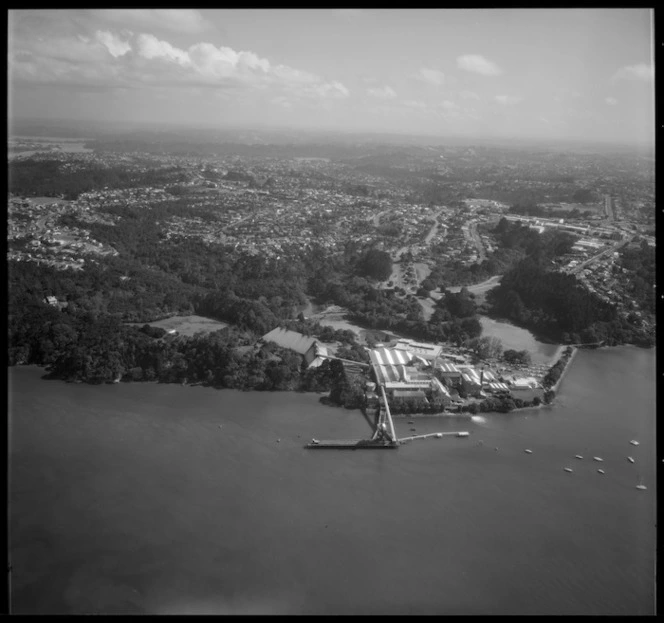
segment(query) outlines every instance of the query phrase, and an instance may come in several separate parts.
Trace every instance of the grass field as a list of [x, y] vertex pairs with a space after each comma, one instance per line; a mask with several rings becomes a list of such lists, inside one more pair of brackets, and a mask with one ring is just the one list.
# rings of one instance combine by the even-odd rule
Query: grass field
[[[181, 335], [191, 336], [201, 331], [208, 333], [230, 326], [228, 324], [207, 318], [195, 315], [188, 316], [175, 316], [147, 324], [151, 326], [163, 328], [167, 331], [174, 329]], [[130, 324], [141, 326], [146, 323], [132, 323]]]

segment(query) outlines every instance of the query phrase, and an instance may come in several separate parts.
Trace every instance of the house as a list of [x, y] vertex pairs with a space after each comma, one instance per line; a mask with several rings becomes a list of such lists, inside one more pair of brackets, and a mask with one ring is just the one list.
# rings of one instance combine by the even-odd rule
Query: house
[[461, 372], [455, 364], [451, 363], [439, 363], [436, 367], [436, 371], [445, 384], [451, 387], [460, 385], [462, 380]]
[[326, 346], [321, 343], [315, 338], [290, 330], [278, 327], [268, 333], [262, 337], [262, 341], [276, 344], [281, 347], [295, 352], [303, 357], [306, 365], [309, 367], [316, 367], [320, 365], [329, 354]]
[[512, 398], [514, 399], [518, 398], [525, 401], [531, 401], [536, 397], [543, 398], [544, 390], [534, 377], [521, 378], [513, 378], [512, 381], [508, 383], [508, 390]]
[[427, 360], [432, 360], [440, 356], [442, 349], [441, 345], [436, 345], [424, 343], [420, 343], [407, 339], [399, 339], [393, 348], [397, 350], [405, 351], [415, 355], [417, 355]]
[[42, 300], [49, 305], [57, 308], [60, 310], [67, 307], [68, 303], [65, 301], [61, 302], [54, 296], [47, 296]]

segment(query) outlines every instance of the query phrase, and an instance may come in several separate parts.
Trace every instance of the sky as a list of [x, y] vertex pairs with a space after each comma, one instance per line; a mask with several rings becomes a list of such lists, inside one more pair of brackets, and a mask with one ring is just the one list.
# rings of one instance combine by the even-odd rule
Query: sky
[[652, 9], [101, 9], [33, 9], [8, 12], [8, 118], [151, 122], [217, 127], [283, 127], [307, 129], [498, 138], [582, 140], [631, 143], [654, 142], [654, 54]]

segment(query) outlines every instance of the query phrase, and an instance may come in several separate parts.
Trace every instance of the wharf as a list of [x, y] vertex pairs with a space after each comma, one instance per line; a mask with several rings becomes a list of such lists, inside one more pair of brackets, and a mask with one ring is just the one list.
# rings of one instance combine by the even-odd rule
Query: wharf
[[445, 432], [431, 433], [406, 437], [402, 438], [398, 441], [403, 442], [411, 441], [417, 439], [423, 439], [432, 437], [439, 438], [447, 436], [463, 437], [467, 437], [470, 433], [466, 431], [458, 431], [456, 432]]
[[312, 442], [308, 443], [305, 447], [315, 449], [321, 448], [326, 449], [394, 449], [398, 447], [398, 442], [388, 442], [381, 440], [354, 439], [352, 440], [320, 440], [316, 443]]

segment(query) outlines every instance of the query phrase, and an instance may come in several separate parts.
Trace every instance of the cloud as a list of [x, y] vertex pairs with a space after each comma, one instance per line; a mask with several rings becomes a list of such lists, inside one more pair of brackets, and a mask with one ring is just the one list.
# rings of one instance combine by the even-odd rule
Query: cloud
[[433, 69], [421, 68], [415, 77], [431, 85], [436, 86], [442, 86], [445, 81], [445, 76], [443, 72]]
[[347, 98], [350, 94], [346, 86], [338, 81], [326, 81], [314, 74], [284, 65], [274, 65], [250, 51], [237, 51], [229, 47], [219, 47], [207, 42], [196, 43], [185, 50], [145, 32], [134, 36], [125, 31], [124, 37], [105, 30], [98, 30], [93, 37], [75, 36], [55, 38], [35, 35], [16, 40], [9, 52], [8, 63], [11, 79], [21, 83], [57, 84], [87, 88], [104, 89], [126, 87], [175, 86], [259, 89], [271, 89], [274, 96], [285, 93], [294, 97], [333, 99]]
[[621, 68], [615, 73], [611, 79], [612, 82], [623, 80], [652, 81], [654, 78], [654, 68], [648, 64], [642, 63], [634, 65], [626, 66]]
[[553, 99], [557, 102], [561, 102], [566, 101], [570, 99], [576, 99], [582, 97], [582, 95], [580, 92], [566, 88], [562, 88], [557, 90], [555, 95]]
[[158, 30], [166, 30], [178, 33], [197, 34], [209, 29], [209, 25], [198, 10], [194, 9], [100, 9], [96, 10], [90, 9], [88, 13], [90, 17], [100, 19], [127, 28], [143, 29], [151, 31]]
[[167, 61], [176, 62], [182, 65], [189, 65], [191, 60], [188, 54], [165, 41], [161, 41], [151, 34], [140, 34], [137, 39], [137, 52], [139, 56], [148, 59], [162, 59]]
[[495, 76], [504, 73], [496, 64], [480, 55], [463, 55], [458, 57], [457, 58], [457, 65], [460, 69], [489, 76]]
[[372, 96], [381, 99], [393, 99], [397, 97], [396, 93], [391, 87], [386, 85], [382, 88], [371, 88], [367, 89], [367, 93]]
[[440, 103], [440, 105], [443, 109], [448, 110], [454, 110], [459, 109], [459, 106], [453, 102], [452, 102], [448, 100], [444, 100], [444, 101]]
[[494, 95], [494, 100], [503, 105], [513, 105], [519, 103], [523, 99], [520, 97], [505, 95]]
[[303, 95], [311, 95], [320, 97], [325, 99], [330, 98], [337, 99], [346, 98], [350, 95], [349, 91], [342, 83], [335, 81], [334, 82], [314, 85], [304, 90]]
[[412, 108], [422, 110], [426, 109], [427, 107], [425, 103], [419, 100], [407, 100], [403, 102], [403, 105], [409, 108]]
[[480, 100], [480, 96], [476, 93], [472, 91], [464, 90], [462, 90], [459, 94], [461, 98], [465, 99]]
[[609, 105], [610, 105], [614, 106], [618, 104], [618, 100], [612, 97], [607, 97], [605, 100], [605, 102]]
[[131, 50], [131, 47], [127, 41], [123, 41], [118, 37], [107, 31], [97, 31], [95, 34], [96, 39], [103, 45], [104, 45], [111, 55], [116, 58], [125, 54]]

